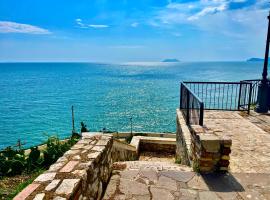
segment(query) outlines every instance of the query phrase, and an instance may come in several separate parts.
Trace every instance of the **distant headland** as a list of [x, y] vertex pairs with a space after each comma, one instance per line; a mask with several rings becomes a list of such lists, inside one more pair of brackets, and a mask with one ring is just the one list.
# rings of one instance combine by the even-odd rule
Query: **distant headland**
[[248, 62], [263, 62], [265, 60], [262, 58], [251, 58], [246, 61]]
[[177, 59], [173, 58], [171, 59], [165, 59], [161, 62], [181, 62]]

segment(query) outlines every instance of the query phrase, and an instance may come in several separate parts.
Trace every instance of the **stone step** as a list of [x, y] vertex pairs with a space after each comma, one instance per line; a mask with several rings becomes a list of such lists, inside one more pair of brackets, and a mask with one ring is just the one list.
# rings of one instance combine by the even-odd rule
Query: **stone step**
[[118, 170], [145, 170], [149, 169], [157, 171], [166, 171], [171, 170], [176, 171], [191, 172], [192, 170], [192, 168], [185, 165], [182, 165], [174, 163], [168, 162], [150, 161], [125, 161], [123, 162], [115, 162], [113, 165], [113, 169]]

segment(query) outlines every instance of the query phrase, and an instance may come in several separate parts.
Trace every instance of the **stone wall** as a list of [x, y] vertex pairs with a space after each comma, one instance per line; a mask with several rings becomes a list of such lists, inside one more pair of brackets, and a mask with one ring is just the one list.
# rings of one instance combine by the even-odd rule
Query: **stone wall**
[[206, 127], [204, 127], [197, 125], [191, 125], [190, 129], [191, 131], [191, 149], [192, 155], [193, 165], [198, 171], [203, 172], [226, 171], [228, 171], [230, 157], [232, 141], [231, 139], [225, 136], [224, 137], [220, 137], [216, 135], [212, 132], [208, 131]]
[[55, 164], [51, 165], [49, 169], [34, 180], [34, 182], [28, 186], [13, 199], [17, 200], [28, 199], [42, 200], [53, 199], [57, 200], [66, 199], [75, 199], [73, 200], [82, 199], [101, 199], [103, 193], [111, 174], [113, 162], [123, 159], [128, 159], [128, 156], [135, 157], [136, 149], [122, 148], [122, 153], [117, 152], [115, 147], [113, 147], [113, 139], [111, 135], [93, 135], [85, 134], [82, 139], [76, 144], [60, 158], [58, 160]]
[[176, 159], [180, 159], [182, 164], [187, 164], [192, 163], [194, 170], [202, 172], [227, 171], [229, 166], [229, 162], [231, 150], [232, 140], [225, 136], [221, 137], [210, 131], [205, 127], [200, 126], [196, 125], [187, 126], [185, 121], [180, 110], [177, 110], [177, 128], [176, 141], [177, 139], [176, 148]]
[[176, 160], [181, 161], [181, 164], [188, 165], [190, 165], [191, 153], [190, 147], [191, 143], [191, 134], [189, 129], [186, 123], [180, 110], [178, 109], [177, 108], [176, 122], [177, 126], [176, 135]]

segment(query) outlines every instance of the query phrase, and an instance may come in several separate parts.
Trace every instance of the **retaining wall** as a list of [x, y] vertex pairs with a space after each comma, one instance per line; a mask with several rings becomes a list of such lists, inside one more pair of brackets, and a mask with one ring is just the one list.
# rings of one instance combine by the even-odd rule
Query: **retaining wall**
[[187, 126], [182, 114], [178, 109], [177, 112], [177, 147], [176, 154], [178, 158], [180, 158], [182, 163], [185, 164], [192, 163], [194, 169], [200, 172], [228, 171], [229, 167], [229, 162], [231, 150], [232, 140], [225, 136], [222, 137], [217, 135], [213, 132], [211, 132], [204, 126], [195, 125]]
[[58, 160], [55, 164], [51, 165], [49, 169], [34, 180], [34, 182], [28, 186], [13, 199], [17, 200], [28, 199], [42, 200], [53, 199], [57, 200], [66, 199], [75, 199], [73, 200], [82, 199], [101, 199], [104, 190], [106, 186], [112, 171], [112, 163], [123, 159], [127, 160], [131, 159], [135, 159], [137, 154], [135, 149], [126, 148], [122, 146], [121, 151], [117, 151], [118, 148], [114, 147], [112, 135], [94, 135], [84, 134], [82, 139], [76, 144], [60, 158]]

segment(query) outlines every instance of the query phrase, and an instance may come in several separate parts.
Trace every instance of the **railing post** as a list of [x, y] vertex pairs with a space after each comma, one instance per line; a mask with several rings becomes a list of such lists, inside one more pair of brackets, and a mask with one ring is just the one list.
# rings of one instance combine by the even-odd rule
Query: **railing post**
[[250, 106], [251, 102], [252, 90], [252, 83], [249, 83], [250, 89], [249, 93], [248, 106], [248, 114], [250, 114]]
[[180, 87], [180, 109], [182, 109], [182, 105], [183, 91], [183, 85], [181, 82]]
[[187, 109], [186, 107], [187, 111], [187, 118], [186, 116], [187, 120], [187, 123], [189, 126], [190, 122], [190, 112], [189, 114], [190, 106], [190, 92], [191, 91], [187, 90]]
[[204, 110], [204, 103], [201, 103], [200, 106], [200, 112], [199, 125], [202, 126], [203, 126]]
[[241, 94], [242, 92], [242, 81], [240, 81], [239, 95], [238, 104], [238, 110], [240, 110]]

